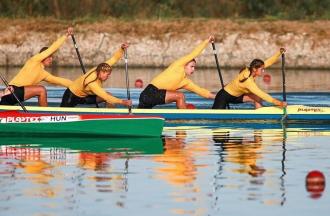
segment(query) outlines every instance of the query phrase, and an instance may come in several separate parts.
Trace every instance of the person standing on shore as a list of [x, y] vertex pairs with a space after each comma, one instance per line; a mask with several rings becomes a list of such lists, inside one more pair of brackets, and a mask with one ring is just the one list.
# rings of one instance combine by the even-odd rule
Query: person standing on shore
[[287, 103], [276, 99], [271, 96], [260, 89], [255, 82], [256, 78], [263, 75], [265, 69], [275, 63], [281, 55], [281, 54], [285, 52], [285, 48], [281, 48], [275, 55], [265, 61], [265, 62], [259, 59], [255, 59], [251, 62], [249, 67], [243, 68], [234, 80], [233, 80], [217, 93], [212, 109], [225, 109], [231, 103], [237, 104], [240, 103], [253, 102], [256, 108], [262, 107], [262, 100], [266, 101], [282, 108], [287, 106]]
[[[55, 51], [57, 51], [66, 40], [67, 38], [73, 34], [73, 28], [69, 27], [67, 30], [67, 34], [62, 36], [57, 40], [49, 47], [43, 47], [38, 54], [35, 55], [27, 61], [23, 67], [15, 77], [9, 82], [9, 87], [10, 85], [14, 89], [14, 93], [20, 101], [24, 101], [36, 96], [38, 97], [38, 102], [39, 106], [48, 106], [47, 97], [47, 93], [45, 87], [41, 85], [37, 85], [42, 81], [45, 81], [52, 84], [68, 87], [73, 81], [66, 79], [54, 76], [45, 70], [44, 68], [52, 65], [53, 60], [52, 56]], [[13, 94], [9, 94], [2, 97], [0, 104], [3, 105], [14, 105], [18, 103]]]
[[207, 41], [205, 40], [200, 44], [189, 54], [177, 60], [173, 63], [164, 71], [154, 78], [151, 82], [142, 92], [139, 99], [139, 103], [138, 108], [144, 108], [148, 109], [152, 108], [157, 105], [167, 104], [175, 101], [177, 108], [182, 109], [186, 109], [187, 107], [184, 94], [178, 91], [180, 89], [184, 89], [195, 93], [205, 98], [210, 99], [214, 99], [215, 95], [206, 89], [200, 87], [187, 78], [194, 73], [196, 65], [196, 61], [195, 59], [206, 47], [209, 43], [214, 42], [214, 37], [210, 36]]
[[80, 104], [93, 104], [100, 103], [105, 101], [107, 103], [107, 107], [111, 107], [115, 104], [120, 104], [128, 107], [132, 105], [132, 100], [124, 100], [117, 98], [113, 96], [102, 88], [102, 83], [108, 79], [112, 71], [112, 66], [124, 55], [124, 50], [128, 48], [129, 44], [124, 42], [119, 49], [115, 53], [111, 58], [104, 63], [99, 64], [98, 66], [93, 68], [85, 74], [81, 76], [72, 83], [66, 90], [62, 98], [61, 107], [74, 107]]

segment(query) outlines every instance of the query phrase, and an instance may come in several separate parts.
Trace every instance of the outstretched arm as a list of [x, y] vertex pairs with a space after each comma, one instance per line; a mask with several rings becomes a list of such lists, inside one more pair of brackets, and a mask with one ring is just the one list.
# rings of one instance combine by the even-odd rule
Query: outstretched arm
[[210, 36], [207, 40], [205, 40], [201, 43], [189, 54], [179, 59], [174, 63], [180, 65], [185, 65], [193, 59], [200, 55], [201, 52], [205, 49], [208, 44], [214, 42], [214, 36]]
[[265, 61], [265, 68], [269, 67], [270, 66], [276, 62], [281, 55], [281, 54], [286, 52], [285, 48], [279, 48], [281, 49], [277, 52], [271, 57]]
[[130, 106], [132, 105], [132, 101], [130, 100], [123, 100], [113, 96], [109, 94], [95, 82], [91, 82], [93, 83], [88, 84], [91, 89], [92, 92], [99, 97], [106, 101], [107, 103], [112, 104], [120, 104], [126, 106]]
[[[123, 55], [124, 53], [124, 49], [128, 48], [129, 46], [129, 44], [127, 43], [123, 43], [121, 46], [110, 59], [108, 59], [105, 63], [109, 64], [111, 66], [115, 64]], [[91, 73], [92, 71], [96, 71], [96, 68], [98, 67], [94, 67], [87, 72], [87, 73]]]
[[214, 99], [215, 97], [215, 95], [206, 89], [202, 88], [194, 83], [189, 79], [186, 79], [186, 83], [187, 82], [182, 88], [195, 93], [201, 96], [202, 97], [209, 99]]
[[63, 86], [68, 88], [72, 83], [72, 81], [67, 79], [55, 76], [51, 75], [53, 74], [48, 73], [47, 74], [44, 80], [49, 83], [57, 85]]
[[121, 59], [124, 53], [124, 50], [128, 48], [129, 47], [129, 43], [126, 42], [121, 45], [121, 46], [110, 59], [105, 62], [111, 66], [115, 64], [119, 59]]
[[268, 94], [260, 89], [254, 82], [255, 81], [248, 80], [246, 81], [251, 83], [247, 83], [249, 87], [248, 88], [250, 92], [256, 95], [262, 99], [263, 100], [273, 104], [277, 106], [284, 107], [288, 104], [285, 102], [280, 101], [272, 97]]
[[35, 55], [33, 58], [34, 60], [42, 62], [40, 61], [42, 61], [46, 58], [51, 55], [57, 50], [61, 47], [60, 46], [64, 43], [67, 38], [68, 37], [73, 34], [73, 28], [71, 27], [70, 26], [67, 30], [67, 34], [63, 36], [58, 39], [47, 49], [40, 53]]

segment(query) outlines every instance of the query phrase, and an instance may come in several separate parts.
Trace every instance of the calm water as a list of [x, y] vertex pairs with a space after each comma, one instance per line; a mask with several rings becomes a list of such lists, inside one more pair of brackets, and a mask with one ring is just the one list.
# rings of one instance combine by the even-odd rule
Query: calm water
[[[306, 186], [306, 175], [313, 170], [319, 170], [324, 174], [327, 182], [330, 178], [330, 125], [290, 125], [285, 129], [276, 124], [253, 124], [243, 123], [237, 124], [214, 122], [167, 122], [162, 138], [142, 139], [51, 137], [10, 136], [2, 134], [0, 141], [0, 215], [143, 215], [242, 215], [319, 215], [328, 215], [330, 199], [329, 186], [319, 184]], [[288, 100], [289, 104], [298, 104], [330, 106], [329, 82], [330, 74], [325, 71], [289, 71], [290, 80]], [[215, 86], [219, 85], [216, 72], [211, 70], [201, 70], [195, 81], [216, 91]], [[117, 97], [126, 97], [125, 83], [112, 80], [125, 79], [113, 72], [110, 83], [105, 86]], [[268, 89], [276, 97], [281, 98], [278, 71], [273, 71], [272, 84], [262, 84], [264, 89]], [[47, 86], [51, 106], [57, 106], [65, 89]], [[201, 107], [211, 107], [211, 101], [204, 100], [192, 94], [187, 94], [187, 101]], [[132, 73], [131, 81], [143, 76], [146, 81], [153, 75], [152, 69], [138, 69], [141, 71]], [[131, 89], [134, 104], [136, 104], [141, 89]], [[27, 102], [35, 104], [35, 98]], [[3, 72], [9, 80], [10, 74]]]
[[195, 126], [170, 124], [165, 128], [163, 139], [117, 139], [43, 138], [15, 137], [1, 139], [0, 158], [0, 215], [134, 215], [219, 215], [304, 215], [329, 215], [329, 188], [318, 185], [314, 192], [306, 190], [305, 178], [309, 171], [317, 169], [324, 173], [327, 181], [330, 177], [330, 145], [329, 140], [330, 128], [324, 125], [302, 128], [292, 126], [285, 131], [281, 129], [281, 125], [225, 125], [218, 124], [214, 125]]

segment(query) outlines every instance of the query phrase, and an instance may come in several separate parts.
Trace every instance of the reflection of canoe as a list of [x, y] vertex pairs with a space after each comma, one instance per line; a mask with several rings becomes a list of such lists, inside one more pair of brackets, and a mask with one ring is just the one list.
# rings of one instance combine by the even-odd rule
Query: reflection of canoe
[[78, 137], [49, 137], [40, 137], [34, 138], [30, 136], [27, 137], [23, 136], [17, 136], [15, 137], [2, 137], [0, 141], [0, 147], [3, 148], [7, 146], [19, 148], [59, 148], [75, 150], [83, 152], [125, 152], [131, 154], [159, 154], [163, 153], [163, 145], [161, 137], [150, 137], [128, 138], [118, 137], [108, 138]]
[[[132, 112], [137, 115], [160, 116], [164, 117], [167, 120], [192, 120], [196, 119], [221, 120], [272, 120], [277, 121], [281, 120], [283, 113], [282, 109], [275, 107], [265, 107], [258, 109], [240, 109], [222, 110], [200, 109], [189, 109], [185, 110], [171, 109], [133, 109]], [[288, 119], [290, 121], [330, 121], [330, 107], [312, 107], [297, 105], [293, 105], [287, 107]], [[46, 107], [28, 107], [26, 108], [32, 112], [38, 112], [71, 113], [86, 113], [121, 114], [127, 113], [127, 109], [84, 108], [72, 108]], [[16, 110], [22, 108], [15, 106], [0, 106], [0, 110]]]
[[52, 112], [44, 113], [37, 113], [33, 114], [29, 113], [23, 113], [15, 111], [5, 111], [0, 113], [0, 133], [14, 133], [37, 134], [64, 134], [77, 135], [86, 134], [100, 136], [128, 136], [139, 137], [143, 136], [148, 137], [152, 136], [156, 137], [160, 137], [164, 123], [164, 119], [157, 117], [146, 117], [131, 115], [120, 115], [98, 114], [56, 114]]

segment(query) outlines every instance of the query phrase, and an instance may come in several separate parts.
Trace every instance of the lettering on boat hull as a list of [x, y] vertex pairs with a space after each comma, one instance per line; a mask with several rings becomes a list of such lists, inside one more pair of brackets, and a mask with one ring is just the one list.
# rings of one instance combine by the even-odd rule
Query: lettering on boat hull
[[38, 116], [34, 117], [30, 116], [22, 117], [14, 116], [10, 116], [2, 118], [0, 118], [0, 123], [47, 123], [66, 122], [70, 122], [77, 121], [81, 120], [79, 116], [77, 115], [64, 115], [62, 116]]

